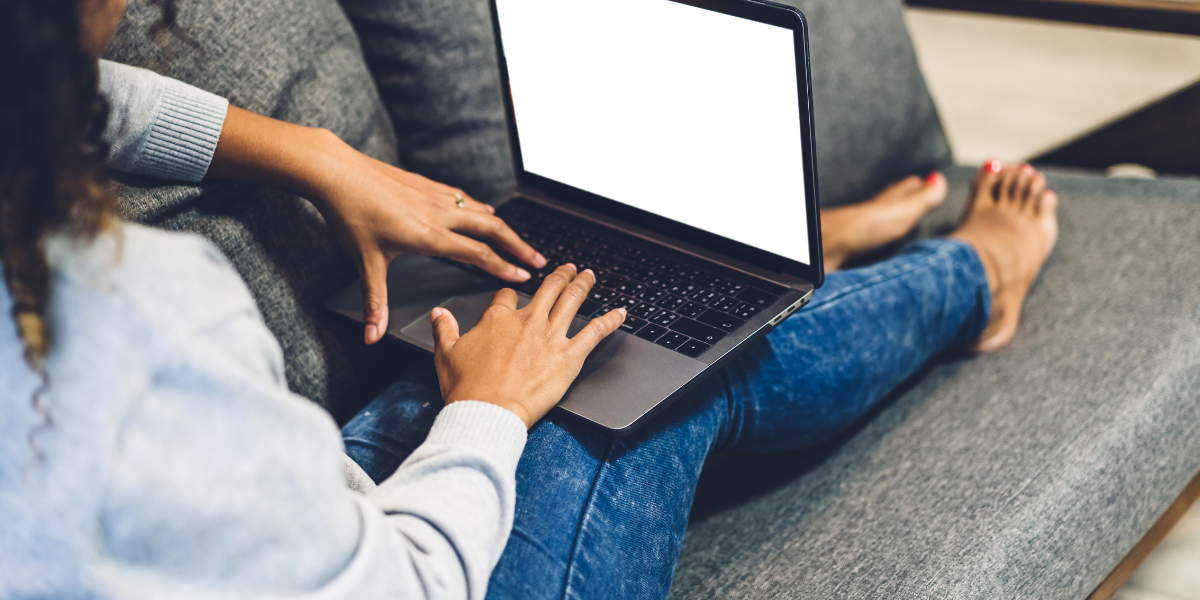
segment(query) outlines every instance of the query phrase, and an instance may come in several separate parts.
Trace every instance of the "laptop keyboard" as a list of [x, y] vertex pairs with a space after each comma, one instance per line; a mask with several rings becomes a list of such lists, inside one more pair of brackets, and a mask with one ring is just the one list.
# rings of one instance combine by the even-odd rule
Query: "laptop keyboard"
[[[632, 238], [619, 238], [601, 233], [595, 226], [561, 217], [530, 203], [514, 199], [496, 212], [513, 230], [548, 259], [547, 267], [531, 271], [532, 279], [514, 287], [519, 291], [532, 295], [555, 266], [573, 262], [580, 270], [591, 268], [597, 277], [597, 283], [578, 311], [580, 317], [593, 318], [623, 306], [629, 313], [621, 329], [690, 357], [699, 357], [715, 343], [736, 330], [786, 291], [782, 286], [740, 274], [715, 272], [684, 263], [660, 250]], [[513, 256], [500, 249], [500, 257], [517, 264]]]

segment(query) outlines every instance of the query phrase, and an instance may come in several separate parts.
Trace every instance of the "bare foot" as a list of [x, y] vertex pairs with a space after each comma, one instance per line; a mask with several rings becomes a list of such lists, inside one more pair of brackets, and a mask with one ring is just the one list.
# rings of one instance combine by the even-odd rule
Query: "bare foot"
[[925, 179], [915, 176], [908, 177], [893, 184], [869, 201], [859, 204], [821, 210], [822, 245], [826, 271], [835, 271], [847, 260], [856, 255], [873, 250], [900, 239], [915, 227], [920, 218], [930, 210], [944, 201], [947, 187], [945, 177], [935, 172]]
[[965, 241], [976, 250], [984, 267], [992, 298], [991, 317], [984, 331], [972, 350], [978, 352], [991, 352], [1006, 346], [1014, 337], [1025, 297], [1056, 241], [1058, 231], [1056, 217], [1057, 195], [1046, 187], [1045, 177], [1028, 165], [1003, 166], [997, 161], [989, 161], [983, 165], [972, 183], [971, 194], [960, 225], [949, 237]]

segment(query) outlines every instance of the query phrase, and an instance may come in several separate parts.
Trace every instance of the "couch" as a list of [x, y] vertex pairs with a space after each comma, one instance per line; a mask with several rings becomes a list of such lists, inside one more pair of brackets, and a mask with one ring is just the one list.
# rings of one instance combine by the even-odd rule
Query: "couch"
[[[1060, 242], [1028, 299], [1021, 330], [1012, 346], [991, 356], [941, 356], [849, 431], [818, 448], [786, 455], [718, 457], [705, 468], [671, 598], [1083, 598], [1093, 591], [1167, 508], [1200, 469], [1200, 179], [1117, 180], [1090, 173], [1049, 170], [1049, 182], [1060, 195]], [[153, 0], [133, 0], [107, 57], [152, 68], [230, 98], [237, 105], [284, 120], [328, 128], [368, 154], [463, 188], [481, 200], [494, 198], [512, 183], [487, 0], [179, 0], [182, 39], [164, 44], [144, 32], [159, 16]], [[354, 276], [315, 210], [301, 198], [261, 188], [220, 184], [181, 187], [124, 177], [119, 185], [124, 217], [208, 237], [230, 258], [249, 285], [286, 354], [288, 386], [345, 418], [369, 392], [365, 374], [386, 363], [389, 349], [365, 349], [317, 308], [322, 299]], [[924, 220], [914, 237], [937, 235], [955, 222], [972, 168], [955, 166], [904, 26], [899, 0], [789, 0], [809, 16], [821, 202], [826, 206], [861, 201], [897, 177], [942, 168], [950, 181], [950, 201]]]

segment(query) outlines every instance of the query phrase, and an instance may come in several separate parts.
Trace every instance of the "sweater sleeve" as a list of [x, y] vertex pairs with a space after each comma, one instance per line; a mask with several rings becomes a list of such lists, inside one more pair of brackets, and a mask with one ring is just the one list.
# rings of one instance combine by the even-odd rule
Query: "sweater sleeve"
[[[144, 255], [190, 277], [165, 287], [166, 276], [147, 277], [139, 286], [157, 286], [139, 296], [132, 313], [147, 315], [148, 328], [163, 338], [162, 348], [147, 351], [159, 363], [147, 378], [152, 386], [118, 418], [121, 430], [114, 434], [113, 465], [106, 470], [99, 562], [88, 570], [108, 598], [145, 599], [188, 596], [218, 599], [266, 596], [283, 600], [483, 599], [490, 576], [506, 544], [513, 523], [517, 464], [527, 438], [521, 418], [495, 405], [472, 401], [454, 402], [440, 413], [424, 443], [377, 488], [360, 479], [357, 492], [348, 485], [362, 470], [347, 467], [340, 429], [324, 409], [289, 392], [279, 377], [280, 351], [242, 282], [214, 250], [196, 260], [137, 245], [137, 235], [126, 238], [127, 260]], [[192, 315], [181, 326], [178, 314]]]
[[110, 113], [104, 137], [110, 146], [109, 165], [116, 170], [166, 180], [192, 183], [202, 181], [216, 148], [229, 106], [226, 99], [170, 78], [139, 68], [103, 60], [100, 67], [100, 91], [110, 104]]

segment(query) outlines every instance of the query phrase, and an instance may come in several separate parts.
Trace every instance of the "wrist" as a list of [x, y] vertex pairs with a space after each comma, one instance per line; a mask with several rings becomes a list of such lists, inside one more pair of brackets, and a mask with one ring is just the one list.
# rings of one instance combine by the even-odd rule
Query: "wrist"
[[487, 394], [471, 395], [460, 395], [452, 393], [447, 395], [447, 399], [444, 404], [448, 406], [456, 402], [470, 400], [494, 405], [507, 410], [516, 415], [525, 425], [527, 429], [531, 428], [537, 419], [532, 416], [521, 403], [513, 401], [487, 399]]
[[281, 162], [287, 182], [286, 187], [291, 191], [309, 200], [322, 209], [328, 204], [327, 199], [337, 180], [347, 175], [345, 165], [348, 150], [354, 150], [332, 132], [326, 129], [304, 127], [295, 137], [293, 148], [296, 154], [292, 159]]
[[345, 153], [354, 151], [329, 130], [301, 126], [273, 119], [230, 106], [208, 173], [209, 178], [239, 181], [281, 188], [320, 203], [337, 175], [330, 172], [346, 172], [346, 168], [337, 166], [346, 162]]

